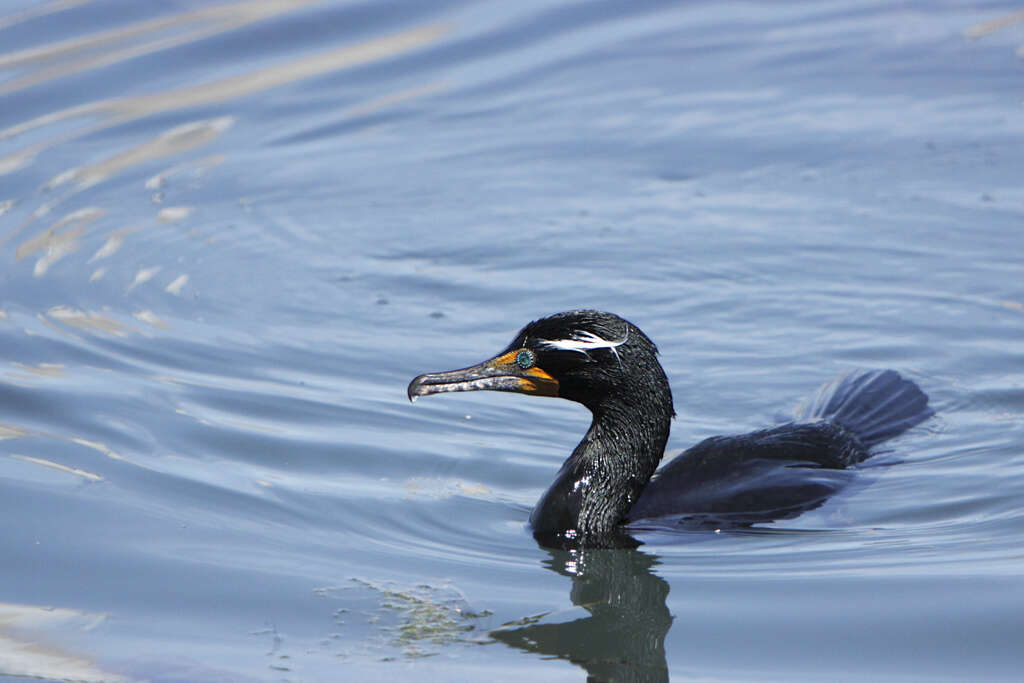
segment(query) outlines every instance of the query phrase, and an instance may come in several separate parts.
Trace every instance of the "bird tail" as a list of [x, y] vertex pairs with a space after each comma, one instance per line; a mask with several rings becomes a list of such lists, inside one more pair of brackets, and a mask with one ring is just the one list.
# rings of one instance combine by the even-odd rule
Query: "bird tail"
[[897, 436], [931, 417], [935, 413], [928, 405], [928, 396], [912, 381], [903, 377], [896, 370], [856, 370], [842, 376], [822, 387], [816, 397], [796, 415], [798, 421], [825, 419], [837, 423], [855, 434], [867, 448]]

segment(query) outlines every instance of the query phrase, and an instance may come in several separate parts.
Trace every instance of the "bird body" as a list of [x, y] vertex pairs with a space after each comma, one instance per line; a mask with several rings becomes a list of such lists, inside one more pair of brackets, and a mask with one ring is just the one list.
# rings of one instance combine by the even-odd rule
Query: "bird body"
[[658, 360], [656, 346], [637, 326], [613, 314], [581, 309], [549, 316], [526, 325], [507, 348], [490, 360], [461, 370], [421, 375], [409, 383], [409, 398], [450, 391], [497, 390], [566, 398], [583, 404], [593, 413], [590, 427], [531, 513], [530, 522], [535, 536], [543, 545], [567, 547], [602, 547], [637, 544], [622, 525], [667, 516], [745, 524], [785, 517], [820, 504], [846, 481], [843, 477], [822, 476], [825, 470], [837, 471], [868, 458], [872, 447], [927, 419], [932, 413], [926, 395], [913, 383], [891, 370], [853, 372], [826, 386], [795, 421], [743, 435], [711, 437], [685, 451], [657, 472], [675, 413], [669, 382]]

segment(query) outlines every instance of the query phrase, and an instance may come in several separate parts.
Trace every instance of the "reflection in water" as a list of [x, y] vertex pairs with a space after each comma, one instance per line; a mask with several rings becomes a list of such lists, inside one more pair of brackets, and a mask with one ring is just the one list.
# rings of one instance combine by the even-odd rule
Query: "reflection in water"
[[[968, 38], [973, 39], [978, 39], [1003, 29], [1019, 24], [1024, 23], [1024, 10], [1019, 10], [1002, 16], [995, 19], [971, 26], [964, 31], [964, 35]], [[1020, 57], [1024, 57], [1024, 45], [1021, 45], [1015, 53]]]
[[99, 68], [212, 36], [256, 22], [273, 18], [277, 15], [297, 10], [314, 3], [315, 0], [253, 0], [203, 8], [142, 22], [40, 47], [0, 56], [0, 68], [35, 67], [26, 75], [0, 84], [0, 95], [31, 87], [47, 81], [71, 75], [85, 70]]
[[68, 466], [45, 459], [17, 454], [11, 454], [10, 457], [32, 463], [58, 471], [78, 476], [89, 481], [103, 481], [104, 478], [100, 475], [78, 468]]
[[54, 13], [60, 12], [74, 7], [78, 5], [86, 4], [94, 0], [51, 0], [48, 2], [43, 2], [10, 15], [0, 17], [0, 29], [5, 29], [23, 22], [39, 18]]
[[106, 619], [105, 615], [88, 613], [77, 610], [5, 603], [0, 603], [0, 672], [7, 676], [31, 678], [36, 679], [80, 681], [84, 683], [118, 683], [128, 680], [121, 676], [102, 669], [93, 662], [83, 657], [69, 653], [55, 646], [47, 644], [40, 634], [47, 634], [57, 630], [92, 630]]
[[235, 121], [235, 117], [226, 116], [207, 120], [195, 121], [175, 127], [158, 135], [154, 138], [99, 162], [64, 172], [49, 182], [45, 189], [51, 190], [70, 182], [74, 182], [78, 189], [84, 189], [101, 182], [121, 171], [141, 163], [184, 152], [209, 144], [232, 126]]
[[77, 250], [80, 246], [78, 239], [85, 234], [87, 226], [106, 214], [106, 211], [97, 207], [87, 207], [73, 212], [63, 217], [41, 233], [21, 244], [16, 251], [15, 258], [21, 260], [37, 252], [42, 252], [42, 256], [37, 260], [33, 272], [34, 276], [40, 277], [46, 273], [52, 265], [65, 256]]
[[132, 282], [128, 286], [128, 292], [139, 286], [147, 282], [162, 270], [162, 266], [153, 266], [148, 268], [140, 268], [137, 272]]
[[[445, 26], [425, 26], [396, 34], [318, 53], [285, 63], [218, 80], [151, 94], [114, 98], [76, 106], [47, 114], [0, 131], [0, 140], [23, 134], [33, 129], [68, 119], [107, 115], [105, 122], [78, 132], [74, 137], [145, 117], [165, 112], [226, 102], [299, 80], [396, 56], [432, 43], [449, 32]], [[27, 163], [41, 150], [71, 138], [59, 138], [15, 153], [15, 157]], [[0, 168], [7, 172], [16, 168], [12, 161], [0, 160]]]
[[[444, 25], [424, 25], [382, 37], [346, 45], [220, 79], [154, 92], [87, 102], [56, 110], [0, 130], [0, 141], [12, 140], [38, 129], [69, 121], [81, 121], [80, 127], [60, 126], [57, 133], [0, 156], [0, 175], [9, 174], [33, 163], [40, 153], [57, 145], [119, 125], [169, 112], [224, 103], [296, 81], [393, 57], [434, 43], [450, 30]], [[19, 74], [0, 83], [1, 95], [85, 71], [118, 64], [158, 51], [199, 41], [314, 4], [310, 1], [252, 0], [181, 13], [14, 53], [0, 54], [0, 69]], [[216, 140], [235, 123], [236, 117], [228, 115], [191, 121], [169, 129], [148, 140], [99, 161], [61, 172], [41, 188], [44, 193], [66, 186], [71, 188], [64, 195], [44, 201], [19, 224], [0, 237], [0, 248], [20, 235], [34, 222], [81, 191], [146, 162], [201, 148]], [[17, 248], [18, 260], [42, 249], [33, 274], [43, 276], [56, 261], [77, 250], [89, 224], [105, 211], [91, 206], [89, 217], [73, 211]], [[421, 86], [362, 105], [369, 111], [435, 92], [440, 86]], [[186, 161], [155, 176], [146, 188], [158, 190], [163, 178], [200, 161]], [[97, 259], [114, 253], [126, 236], [142, 229], [135, 226], [116, 235]], [[157, 220], [181, 220], [171, 209], [164, 209]], [[93, 271], [89, 281], [101, 279], [106, 271], [102, 268]]]
[[670, 589], [667, 583], [651, 571], [658, 562], [657, 557], [637, 550], [606, 550], [568, 551], [551, 549], [548, 568], [572, 579], [571, 599], [573, 604], [587, 612], [589, 616], [558, 622], [545, 621], [546, 615], [526, 619], [493, 631], [490, 635], [496, 640], [525, 651], [572, 661], [586, 670], [590, 679], [601, 681], [669, 681], [664, 642], [673, 619], [665, 603]]
[[187, 283], [189, 279], [188, 275], [184, 274], [175, 279], [163, 289], [166, 292], [175, 295], [180, 295], [182, 289]]
[[136, 319], [158, 329], [170, 329], [170, 325], [154, 313], [148, 309], [134, 312], [133, 315]]
[[50, 327], [64, 333], [64, 330], [52, 324], [49, 320], [55, 321], [79, 330], [94, 333], [102, 333], [120, 337], [126, 336], [130, 332], [137, 332], [139, 331], [109, 316], [100, 313], [83, 311], [65, 306], [56, 306], [47, 311], [46, 318], [40, 317], [43, 321], [48, 323]]
[[[72, 443], [92, 450], [114, 460], [134, 464], [130, 459], [119, 454], [103, 443], [89, 440], [83, 438], [66, 436], [58, 433], [39, 430], [33, 430], [13, 424], [0, 423], [0, 441], [11, 439], [24, 439], [36, 437], [59, 440], [68, 443]], [[0, 375], [0, 383], [6, 383], [17, 386], [29, 386], [23, 383], [7, 381]]]

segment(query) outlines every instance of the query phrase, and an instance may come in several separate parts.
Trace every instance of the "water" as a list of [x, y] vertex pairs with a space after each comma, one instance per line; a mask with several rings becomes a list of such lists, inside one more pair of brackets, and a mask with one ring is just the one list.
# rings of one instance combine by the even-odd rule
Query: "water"
[[[5, 3], [0, 21], [0, 488], [4, 556], [0, 585], [0, 673], [91, 681], [541, 680], [754, 680], [1017, 679], [1024, 618], [1024, 289], [1020, 22], [969, 29], [1014, 14], [1009, 2], [605, 3], [339, 3], [248, 1], [220, 4], [56, 1]], [[805, 516], [742, 533], [646, 531], [641, 549], [570, 555], [538, 548], [525, 525], [529, 511], [589, 422], [583, 408], [558, 401], [484, 392], [406, 401], [405, 384], [418, 373], [464, 366], [498, 352], [525, 321], [575, 306], [608, 309], [635, 321], [658, 343], [677, 401], [670, 452], [706, 436], [764, 427], [832, 377], [854, 366], [895, 367], [923, 385], [939, 414], [863, 467], [854, 486]]]

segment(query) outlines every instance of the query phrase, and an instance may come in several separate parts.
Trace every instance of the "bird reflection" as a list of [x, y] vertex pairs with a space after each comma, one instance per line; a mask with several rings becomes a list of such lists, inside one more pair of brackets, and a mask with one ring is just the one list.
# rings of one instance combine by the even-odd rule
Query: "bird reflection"
[[547, 568], [570, 578], [572, 582], [570, 597], [573, 604], [586, 612], [586, 617], [573, 610], [560, 622], [558, 613], [525, 619], [504, 626], [489, 634], [496, 640], [525, 651], [567, 660], [583, 668], [591, 681], [633, 681], [652, 682], [669, 680], [663, 642], [673, 620], [666, 603], [670, 585], [651, 570], [659, 563], [657, 556], [634, 549], [602, 549], [574, 550], [548, 549]]
[[666, 603], [670, 585], [653, 571], [660, 561], [656, 555], [637, 549], [640, 543], [630, 532], [670, 533], [678, 540], [680, 532], [698, 532], [689, 535], [688, 542], [708, 541], [707, 530], [741, 532], [757, 525], [796, 517], [821, 505], [831, 494], [849, 484], [852, 472], [832, 471], [813, 482], [804, 481], [801, 485], [820, 486], [819, 496], [809, 496], [805, 503], [762, 513], [690, 515], [669, 525], [629, 525], [616, 534], [609, 549], [568, 549], [544, 548], [549, 556], [543, 563], [548, 569], [572, 579], [570, 598], [575, 609], [526, 618], [507, 624], [489, 633], [494, 640], [531, 653], [570, 661], [587, 671], [587, 681], [620, 681], [653, 682], [670, 680], [663, 643], [673, 620]]

